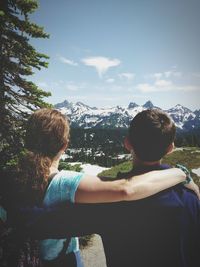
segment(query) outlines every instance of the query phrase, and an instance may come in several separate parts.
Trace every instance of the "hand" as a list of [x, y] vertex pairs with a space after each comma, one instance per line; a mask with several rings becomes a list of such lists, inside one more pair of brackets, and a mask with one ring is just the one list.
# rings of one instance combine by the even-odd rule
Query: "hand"
[[200, 200], [200, 191], [198, 185], [196, 184], [195, 183], [192, 179], [189, 183], [184, 185], [185, 187], [195, 192], [199, 200]]
[[192, 179], [190, 171], [183, 165], [179, 164], [176, 164], [176, 167], [182, 170], [186, 175], [186, 179], [183, 183], [184, 186], [189, 189], [195, 192], [199, 200], [200, 200], [200, 191], [198, 185], [194, 183], [193, 179]]

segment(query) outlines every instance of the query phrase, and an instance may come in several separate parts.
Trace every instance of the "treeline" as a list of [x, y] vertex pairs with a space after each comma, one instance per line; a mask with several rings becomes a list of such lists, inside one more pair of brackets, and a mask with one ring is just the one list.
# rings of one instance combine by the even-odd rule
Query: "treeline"
[[200, 147], [200, 128], [198, 129], [196, 129], [189, 132], [177, 131], [176, 137], [175, 144], [177, 147], [189, 146], [194, 147]]
[[[95, 164], [102, 166], [110, 167], [120, 163], [127, 159], [126, 156], [123, 158], [118, 156], [121, 154], [127, 154], [128, 152], [124, 147], [124, 140], [128, 133], [127, 129], [90, 129], [72, 128], [70, 135], [70, 143], [69, 148], [67, 151], [68, 158], [65, 160], [68, 162], [72, 161]], [[196, 147], [200, 147], [200, 131], [184, 132], [178, 131], [176, 136], [175, 145], [177, 147], [185, 147], [189, 146]]]
[[[93, 148], [94, 150], [98, 150], [102, 148], [104, 152], [110, 153], [110, 148], [114, 154], [125, 152], [123, 146], [124, 140], [128, 133], [128, 129], [92, 129], [72, 128], [70, 134], [70, 143], [69, 148], [76, 148], [74, 149], [83, 148]], [[189, 132], [177, 131], [175, 142], [176, 147], [189, 146], [193, 146], [200, 147], [200, 128]]]
[[110, 167], [122, 161], [118, 157], [119, 154], [123, 154], [128, 152], [124, 148], [123, 143], [125, 138], [127, 134], [127, 129], [90, 129], [72, 128], [70, 134], [70, 141], [69, 148], [67, 151], [68, 156], [71, 157], [66, 161], [76, 161], [85, 162], [101, 166], [105, 166]]
[[127, 129], [97, 129], [92, 128], [88, 129], [76, 128], [71, 128], [70, 135], [70, 143], [69, 147], [72, 148], [79, 148], [88, 147], [99, 148], [104, 147], [105, 151], [109, 151], [110, 146], [111, 147], [115, 149], [114, 150], [118, 151], [123, 145], [123, 141], [127, 134]]

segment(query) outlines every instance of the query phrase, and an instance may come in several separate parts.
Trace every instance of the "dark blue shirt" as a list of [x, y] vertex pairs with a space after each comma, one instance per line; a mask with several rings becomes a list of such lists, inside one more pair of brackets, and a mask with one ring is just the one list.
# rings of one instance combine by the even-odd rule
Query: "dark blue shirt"
[[[180, 184], [148, 198], [134, 202], [120, 204], [123, 208], [123, 216], [126, 216], [126, 222], [115, 221], [112, 228], [106, 230], [101, 234], [104, 245], [108, 266], [122, 266], [145, 267], [149, 266], [160, 267], [168, 266], [183, 267], [196, 267], [200, 266], [200, 261], [199, 257], [200, 249], [200, 203], [196, 196], [190, 191]], [[152, 170], [169, 168], [165, 165], [161, 165], [145, 169], [141, 168], [135, 168], [131, 173], [131, 175], [143, 173]], [[107, 217], [108, 221], [111, 218]]]

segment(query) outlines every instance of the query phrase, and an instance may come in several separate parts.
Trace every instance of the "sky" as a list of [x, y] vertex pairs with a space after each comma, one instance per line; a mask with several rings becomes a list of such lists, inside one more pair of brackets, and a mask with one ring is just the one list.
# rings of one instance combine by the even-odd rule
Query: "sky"
[[166, 109], [180, 104], [193, 110], [200, 109], [200, 26], [200, 0], [194, 0], [61, 0], [40, 0], [38, 9], [31, 16], [32, 21], [44, 27], [45, 31], [50, 34], [50, 39], [35, 39], [30, 41], [37, 50], [50, 56], [48, 69], [37, 70], [31, 79], [44, 90], [49, 91], [53, 94], [47, 101], [54, 104], [67, 100], [74, 103], [79, 101], [91, 106], [102, 107], [127, 106], [131, 101], [141, 105], [150, 100], [157, 106]]

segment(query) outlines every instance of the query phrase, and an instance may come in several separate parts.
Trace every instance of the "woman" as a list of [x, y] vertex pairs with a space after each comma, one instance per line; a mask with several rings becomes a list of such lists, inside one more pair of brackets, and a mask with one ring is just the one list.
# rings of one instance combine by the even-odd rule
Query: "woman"
[[[20, 167], [23, 177], [23, 182], [26, 188], [26, 192], [30, 203], [34, 203], [38, 204], [42, 202], [44, 206], [52, 206], [62, 202], [73, 202], [86, 203], [109, 202], [135, 200], [149, 196], [183, 181], [186, 175], [179, 169], [172, 169], [161, 171], [154, 171], [140, 176], [138, 180], [136, 176], [129, 180], [121, 180], [109, 182], [103, 182], [98, 177], [94, 177], [81, 173], [69, 171], [58, 171], [59, 160], [67, 148], [69, 140], [69, 124], [66, 118], [59, 111], [51, 109], [40, 109], [33, 113], [30, 118], [27, 125], [26, 140], [26, 146], [28, 152], [21, 163]], [[40, 252], [41, 258], [47, 265], [55, 262], [64, 251], [64, 255], [71, 255], [72, 251], [76, 256], [77, 266], [81, 266], [78, 242], [78, 238], [71, 238], [70, 242], [67, 243], [66, 239], [48, 239], [41, 241], [40, 248]]]

